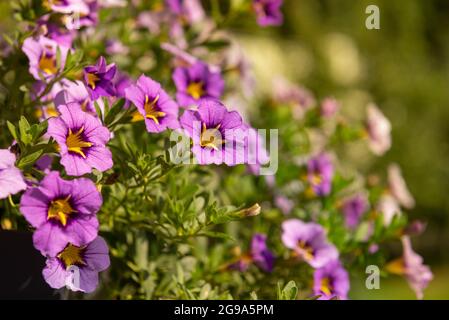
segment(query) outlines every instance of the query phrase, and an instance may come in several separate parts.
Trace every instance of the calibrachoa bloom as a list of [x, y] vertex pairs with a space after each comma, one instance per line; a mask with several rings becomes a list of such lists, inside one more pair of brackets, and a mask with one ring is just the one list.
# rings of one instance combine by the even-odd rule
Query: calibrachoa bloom
[[[40, 35], [37, 39], [31, 37], [26, 39], [23, 44], [22, 49], [29, 59], [29, 71], [35, 79], [39, 80], [43, 79], [47, 80], [55, 77], [58, 72], [63, 69], [69, 48], [58, 44], [56, 41]], [[60, 52], [60, 58], [58, 62], [57, 54], [58, 48]]]
[[385, 226], [389, 226], [392, 221], [395, 215], [400, 215], [401, 211], [398, 203], [396, 199], [392, 196], [388, 194], [383, 194], [385, 195], [382, 195], [377, 204], [376, 208], [383, 216], [383, 221]]
[[181, 18], [183, 18], [192, 23], [198, 22], [204, 18], [205, 14], [201, 4], [201, 1], [197, 0], [165, 0], [167, 6], [171, 12], [177, 15]]
[[27, 220], [36, 230], [33, 236], [34, 246], [44, 255], [55, 256], [63, 250], [68, 243], [78, 246], [83, 246], [94, 240], [97, 236], [99, 224], [96, 214], [102, 205], [102, 197], [95, 185], [90, 179], [82, 178], [71, 180], [65, 180], [59, 177], [59, 172], [52, 171], [40, 182], [39, 186], [30, 188], [25, 192], [21, 199], [20, 206], [20, 210]]
[[242, 272], [247, 270], [251, 263], [253, 263], [266, 272], [271, 272], [273, 268], [274, 264], [275, 258], [272, 252], [267, 248], [266, 241], [267, 237], [263, 234], [257, 233], [252, 237], [251, 246], [249, 252], [241, 256], [238, 262], [231, 265], [231, 269], [237, 269]]
[[98, 284], [98, 273], [105, 270], [109, 267], [110, 263], [108, 246], [103, 238], [98, 237], [86, 245], [78, 246], [68, 243], [64, 249], [56, 255], [48, 258], [45, 267], [43, 271], [43, 275], [47, 283], [53, 288], [58, 289], [67, 286], [74, 291], [93, 292], [96, 288]]
[[252, 174], [259, 175], [262, 166], [266, 164], [270, 161], [270, 156], [269, 158], [268, 152], [265, 147], [265, 142], [263, 138], [256, 129], [247, 126], [248, 130], [247, 131], [247, 143], [246, 141], [247, 149], [244, 155], [248, 158], [244, 162], [248, 164], [249, 169]]
[[415, 201], [408, 189], [404, 179], [403, 179], [400, 167], [396, 164], [393, 164], [388, 167], [388, 177], [389, 189], [391, 193], [396, 199], [404, 208], [411, 209], [415, 206]]
[[334, 168], [331, 160], [328, 154], [321, 154], [313, 158], [308, 161], [308, 182], [310, 183], [313, 193], [319, 196], [323, 196], [327, 195], [331, 192], [332, 180], [334, 173]]
[[175, 129], [179, 127], [179, 123], [177, 119], [178, 115], [178, 106], [162, 88], [160, 84], [145, 76], [141, 75], [137, 81], [137, 85], [132, 85], [125, 89], [125, 93], [126, 99], [130, 100], [137, 108], [140, 114], [144, 117], [147, 131], [152, 132], [160, 132], [165, 130], [168, 128]]
[[98, 119], [91, 115], [82, 111], [80, 105], [76, 103], [68, 103], [70, 104], [58, 106], [58, 110], [61, 116], [49, 119], [47, 133], [55, 139], [59, 146], [59, 150], [61, 157], [61, 163], [65, 168], [68, 175], [79, 176], [91, 172], [94, 167], [100, 171], [105, 171], [111, 168], [113, 164], [111, 152], [105, 146], [110, 139], [110, 133], [108, 129], [102, 125]]
[[262, 27], [274, 25], [273, 26], [281, 25], [283, 22], [283, 17], [282, 13], [280, 9], [284, 0], [253, 0], [253, 7], [256, 13], [257, 17], [257, 23]]
[[423, 264], [423, 258], [415, 252], [413, 250], [409, 236], [403, 236], [401, 240], [402, 240], [403, 250], [403, 256], [400, 258], [393, 261], [387, 265], [387, 270], [392, 273], [401, 275], [405, 276], [410, 286], [415, 292], [418, 299], [423, 299], [423, 290], [428, 286], [429, 282], [433, 279], [433, 275], [429, 267]]
[[198, 104], [200, 100], [211, 98], [219, 99], [223, 93], [224, 87], [224, 82], [219, 72], [212, 72], [207, 64], [199, 61], [188, 67], [180, 67], [176, 68], [173, 74], [173, 78], [177, 91], [176, 97], [180, 106], [187, 107]]
[[391, 125], [389, 121], [378, 108], [375, 104], [370, 104], [367, 108], [367, 129], [369, 140], [369, 146], [372, 152], [377, 155], [382, 155], [391, 148]]
[[347, 272], [338, 260], [335, 260], [328, 263], [323, 267], [315, 270], [314, 273], [314, 288], [313, 286], [314, 295], [320, 295], [319, 300], [326, 300], [334, 298], [345, 300], [348, 298], [347, 295], [349, 291], [350, 286], [349, 277]]
[[314, 222], [306, 223], [297, 219], [291, 219], [283, 222], [282, 227], [282, 241], [286, 247], [293, 250], [295, 254], [303, 259], [314, 268], [320, 268], [332, 261], [338, 258], [339, 254], [335, 246], [329, 243], [326, 236], [325, 231], [322, 226]]
[[114, 63], [107, 65], [105, 59], [102, 55], [98, 60], [96, 65], [87, 66], [84, 70], [84, 78], [85, 84], [93, 101], [102, 96], [109, 97], [115, 95], [115, 88], [113, 83], [113, 79], [115, 75], [116, 71], [116, 67]]
[[0, 199], [2, 199], [26, 189], [26, 184], [23, 178], [21, 171], [15, 167], [15, 163], [16, 159], [15, 155], [7, 149], [0, 149]]
[[245, 145], [247, 128], [244, 124], [240, 115], [235, 111], [229, 112], [224, 105], [217, 101], [209, 99], [200, 101], [199, 106], [197, 110], [186, 110], [181, 117], [180, 122], [187, 135], [191, 137], [193, 141], [192, 151], [196, 157], [199, 164], [219, 164], [224, 163], [230, 166], [244, 162]]
[[365, 213], [368, 208], [368, 202], [366, 198], [363, 194], [358, 194], [348, 199], [343, 203], [342, 210], [344, 214], [345, 222], [346, 226], [350, 229], [355, 228], [359, 223], [361, 216]]

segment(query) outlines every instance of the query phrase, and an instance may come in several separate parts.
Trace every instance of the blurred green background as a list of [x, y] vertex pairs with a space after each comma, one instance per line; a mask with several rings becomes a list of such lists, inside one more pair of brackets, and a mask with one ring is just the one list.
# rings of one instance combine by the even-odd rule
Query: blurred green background
[[[400, 164], [409, 187], [417, 202], [416, 208], [410, 213], [411, 217], [427, 220], [428, 224], [426, 232], [413, 240], [415, 249], [432, 268], [435, 278], [425, 293], [425, 299], [449, 299], [449, 235], [449, 142], [449, 13], [449, 0], [284, 0], [285, 24], [279, 28], [260, 28], [255, 24], [253, 16], [244, 19], [231, 27], [233, 33], [238, 36], [253, 65], [260, 90], [270, 92], [273, 80], [278, 74], [311, 89], [320, 98], [329, 95], [336, 96], [342, 103], [343, 112], [354, 118], [362, 118], [367, 101], [375, 101], [392, 122], [393, 130], [393, 147], [384, 157], [378, 158], [358, 152], [357, 146], [347, 154], [363, 171], [374, 168], [380, 172], [392, 161]], [[415, 299], [414, 295], [403, 278], [396, 277], [381, 280], [381, 290], [365, 290], [363, 277], [352, 280], [351, 299]], [[367, 16], [365, 10], [368, 5], [377, 5], [380, 10], [380, 30], [366, 30], [365, 23]], [[8, 1], [0, 1], [0, 33], [7, 32], [14, 28]]]

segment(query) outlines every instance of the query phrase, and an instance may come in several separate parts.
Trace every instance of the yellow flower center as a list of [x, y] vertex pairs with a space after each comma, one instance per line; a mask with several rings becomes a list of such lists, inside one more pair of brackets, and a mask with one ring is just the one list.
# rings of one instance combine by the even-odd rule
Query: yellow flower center
[[55, 117], [59, 116], [59, 113], [53, 104], [51, 105], [49, 105], [46, 109], [47, 116], [48, 118], [53, 117]]
[[330, 296], [332, 293], [332, 288], [330, 284], [330, 279], [327, 277], [326, 277], [321, 280], [321, 285], [320, 289], [325, 295]]
[[57, 73], [56, 60], [54, 55], [48, 54], [44, 52], [41, 57], [39, 61], [39, 69], [43, 71], [43, 72], [47, 74], [52, 75]]
[[221, 133], [219, 129], [221, 125], [220, 124], [218, 125], [214, 128], [209, 129], [207, 128], [205, 123], [203, 123], [202, 128], [200, 139], [200, 146], [203, 147], [208, 147], [218, 151], [219, 147], [219, 146], [223, 145], [225, 142], [222, 138]]
[[145, 95], [145, 102], [144, 106], [146, 118], [148, 119], [152, 119], [155, 123], [159, 125], [159, 121], [158, 118], [162, 118], [167, 114], [164, 112], [158, 111], [156, 106], [159, 99], [159, 95], [156, 96], [153, 100], [149, 101], [149, 99], [148, 95]]
[[314, 173], [311, 178], [311, 182], [313, 185], [317, 185], [321, 184], [322, 180], [322, 178], [320, 174], [318, 173]]
[[71, 129], [69, 129], [69, 133], [66, 139], [66, 143], [68, 148], [68, 151], [75, 153], [83, 157], [84, 158], [86, 158], [86, 156], [83, 149], [91, 147], [94, 144], [90, 142], [83, 141], [82, 134], [84, 130], [84, 127], [82, 127], [75, 133], [73, 133]]
[[53, 219], [57, 220], [64, 226], [66, 226], [68, 218], [69, 215], [75, 212], [76, 212], [71, 206], [69, 201], [71, 196], [72, 195], [70, 195], [65, 198], [55, 200], [51, 202], [49, 207], [47, 216], [47, 220]]
[[190, 82], [187, 88], [187, 93], [196, 100], [200, 98], [204, 95], [204, 89], [203, 84], [200, 80], [199, 82]]
[[84, 249], [83, 247], [78, 247], [71, 244], [70, 244], [60, 253], [59, 253], [57, 257], [63, 262], [66, 268], [71, 266], [74, 265], [86, 265], [86, 264], [83, 259], [83, 255]]
[[298, 248], [302, 254], [305, 260], [308, 261], [312, 260], [314, 256], [313, 253], [313, 248], [308, 245], [307, 244], [305, 241], [299, 241], [298, 244]]
[[96, 83], [101, 79], [98, 76], [92, 73], [88, 73], [87, 76], [87, 81], [89, 86], [90, 86], [94, 91], [96, 87]]

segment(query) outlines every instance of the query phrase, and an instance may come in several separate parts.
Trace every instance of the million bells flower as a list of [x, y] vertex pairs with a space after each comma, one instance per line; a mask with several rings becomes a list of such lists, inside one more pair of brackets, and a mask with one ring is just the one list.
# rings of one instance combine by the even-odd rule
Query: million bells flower
[[126, 98], [134, 103], [140, 114], [144, 117], [147, 131], [152, 132], [161, 132], [168, 128], [175, 129], [179, 127], [179, 123], [177, 119], [178, 115], [178, 106], [161, 87], [160, 84], [143, 75], [139, 77], [136, 85], [132, 85], [125, 89], [125, 94]]
[[0, 199], [2, 199], [26, 189], [26, 184], [20, 171], [20, 170], [15, 167], [16, 156], [13, 153], [6, 149], [0, 149]]
[[319, 300], [326, 300], [334, 298], [342, 300], [346, 300], [350, 285], [348, 273], [337, 259], [328, 263], [324, 267], [314, 270], [314, 285], [313, 290], [315, 295], [320, 295]]
[[48, 124], [48, 134], [54, 138], [59, 146], [59, 151], [61, 155], [61, 163], [65, 168], [68, 175], [77, 176], [92, 172], [92, 167], [100, 171], [105, 171], [111, 168], [113, 164], [111, 151], [104, 146], [110, 139], [110, 133], [108, 129], [102, 125], [98, 119], [91, 115], [82, 111], [80, 105], [76, 103], [67, 103], [69, 104], [59, 106], [58, 109], [60, 116], [49, 119]]
[[50, 172], [41, 182], [39, 186], [30, 188], [25, 192], [21, 199], [20, 206], [20, 210], [27, 220], [36, 230], [33, 236], [33, 242], [35, 247], [44, 255], [55, 256], [63, 250], [68, 243], [78, 246], [86, 245], [97, 237], [99, 223], [96, 215], [102, 204], [102, 197], [95, 185], [90, 179], [82, 178], [71, 180], [64, 180], [60, 177], [58, 172]]
[[106, 97], [115, 96], [115, 88], [113, 82], [114, 77], [117, 69], [115, 64], [111, 64], [107, 65], [105, 59], [102, 55], [98, 61], [96, 65], [87, 66], [84, 70], [84, 81], [87, 88], [92, 99], [95, 100], [102, 96]]
[[48, 258], [43, 273], [44, 278], [51, 287], [57, 289], [67, 286], [73, 291], [92, 292], [96, 289], [99, 280], [98, 273], [105, 270], [109, 267], [110, 262], [107, 244], [103, 238], [98, 237], [86, 245], [80, 246], [76, 246], [70, 243], [60, 252], [55, 256]]
[[283, 24], [283, 16], [280, 7], [282, 6], [283, 0], [253, 0], [253, 8], [256, 13], [257, 17], [257, 22], [261, 27], [270, 26], [277, 26]]
[[235, 111], [229, 112], [224, 105], [217, 101], [209, 99], [201, 101], [197, 110], [186, 110], [183, 114], [180, 120], [182, 126], [187, 134], [193, 141], [192, 151], [199, 164], [220, 164], [224, 163], [230, 166], [245, 162], [246, 136], [247, 128], [238, 112]]
[[173, 78], [177, 91], [176, 97], [180, 106], [187, 107], [198, 104], [200, 100], [212, 98], [219, 99], [223, 93], [224, 87], [224, 82], [219, 72], [213, 72], [210, 70], [208, 65], [199, 61], [188, 67], [180, 67], [176, 68], [173, 74]]
[[295, 254], [303, 259], [314, 268], [321, 268], [329, 262], [338, 258], [339, 254], [335, 246], [329, 243], [326, 237], [325, 231], [322, 226], [314, 222], [306, 223], [297, 219], [290, 219], [282, 223], [282, 241], [286, 247], [293, 250]]

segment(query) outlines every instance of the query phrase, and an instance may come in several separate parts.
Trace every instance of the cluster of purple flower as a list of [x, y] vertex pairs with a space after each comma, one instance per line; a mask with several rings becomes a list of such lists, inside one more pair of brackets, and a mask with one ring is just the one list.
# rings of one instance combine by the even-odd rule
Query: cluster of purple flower
[[[60, 288], [66, 285], [73, 289], [91, 293], [98, 286], [98, 273], [108, 268], [110, 263], [107, 243], [99, 235], [99, 222], [97, 216], [103, 202], [101, 193], [92, 180], [83, 176], [96, 170], [102, 172], [113, 168], [113, 156], [107, 145], [113, 135], [97, 115], [96, 106], [103, 107], [105, 101], [115, 102], [119, 99], [126, 100], [124, 108], [136, 108], [134, 120], [143, 120], [148, 133], [160, 133], [167, 130], [180, 130], [191, 139], [191, 150], [200, 165], [225, 164], [229, 166], [246, 163], [252, 173], [258, 174], [261, 165], [268, 161], [269, 155], [255, 129], [245, 122], [239, 112], [230, 110], [221, 102], [224, 94], [225, 83], [220, 69], [196, 58], [181, 49], [183, 45], [179, 43], [179, 23], [194, 23], [204, 18], [204, 12], [199, 1], [166, 0], [164, 10], [139, 17], [138, 25], [147, 27], [157, 34], [158, 23], [169, 22], [176, 46], [167, 43], [161, 46], [183, 62], [173, 68], [172, 79], [176, 92], [175, 99], [156, 81], [143, 74], [135, 81], [101, 56], [95, 65], [85, 66], [82, 77], [74, 82], [61, 77], [79, 27], [94, 27], [98, 19], [99, 2], [94, 0], [67, 0], [63, 1], [43, 1], [50, 13], [38, 20], [40, 32], [24, 41], [22, 48], [29, 61], [29, 71], [35, 80], [32, 95], [43, 103], [39, 108], [41, 120], [48, 120], [47, 137], [56, 141], [61, 164], [68, 178], [62, 178], [59, 172], [52, 171], [51, 163], [46, 165], [46, 176], [38, 183], [26, 180], [15, 166], [15, 155], [8, 150], [0, 150], [0, 200], [25, 190], [20, 200], [20, 210], [30, 225], [35, 229], [33, 237], [34, 246], [48, 259], [43, 274], [50, 287]], [[325, 229], [319, 223], [288, 218], [282, 225], [281, 241], [294, 258], [303, 261], [314, 269], [313, 293], [323, 299], [347, 299], [350, 285], [348, 273], [343, 266], [339, 251], [328, 239]], [[319, 151], [307, 159], [306, 192], [310, 197], [325, 197], [332, 193], [335, 168], [331, 154]], [[390, 267], [397, 273], [405, 274], [420, 298], [432, 275], [430, 269], [422, 263], [422, 258], [412, 251], [409, 238], [403, 237], [404, 257]], [[379, 203], [387, 226], [400, 211], [399, 206], [410, 208], [415, 204], [405, 185], [398, 167], [394, 166], [389, 169], [389, 191]], [[268, 248], [266, 235], [258, 233], [253, 236], [249, 251], [232, 263], [232, 268], [245, 272], [252, 262], [266, 273], [275, 269], [275, 254]], [[384, 154], [391, 145], [390, 124], [375, 105], [368, 107], [366, 132], [371, 150], [376, 154]], [[369, 207], [367, 196], [361, 192], [345, 199], [341, 206], [347, 229], [354, 230]], [[282, 23], [281, 0], [252, 0], [253, 8], [260, 26], [277, 25]], [[276, 99], [279, 103], [294, 104], [298, 115], [314, 103], [313, 98], [304, 88], [284, 86], [277, 91]], [[322, 102], [320, 112], [324, 118], [331, 118], [340, 107], [335, 99], [329, 98]], [[276, 205], [287, 215], [293, 210], [294, 202], [279, 194], [275, 199]], [[74, 266], [79, 272], [79, 284], [71, 283]], [[110, 44], [107, 49], [112, 52], [125, 50], [117, 44]], [[57, 25], [51, 17], [56, 14], [63, 17]], [[101, 1], [102, 5], [113, 5], [113, 1]], [[52, 82], [52, 90], [44, 90]]]

